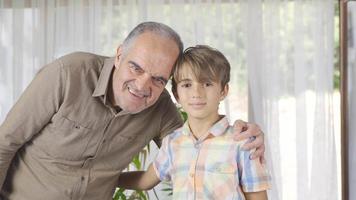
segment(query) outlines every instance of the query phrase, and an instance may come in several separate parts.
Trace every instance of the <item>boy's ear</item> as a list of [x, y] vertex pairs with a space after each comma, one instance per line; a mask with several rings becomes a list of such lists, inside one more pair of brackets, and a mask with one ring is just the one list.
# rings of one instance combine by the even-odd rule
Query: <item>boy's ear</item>
[[227, 95], [229, 90], [229, 86], [227, 83], [222, 90], [221, 93], [220, 101], [222, 101]]

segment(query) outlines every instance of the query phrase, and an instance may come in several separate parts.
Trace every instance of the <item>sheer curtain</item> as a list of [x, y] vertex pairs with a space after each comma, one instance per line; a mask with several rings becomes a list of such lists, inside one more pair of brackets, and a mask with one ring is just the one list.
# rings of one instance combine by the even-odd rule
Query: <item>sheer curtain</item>
[[251, 105], [250, 110], [250, 120], [259, 123], [266, 132], [267, 154], [267, 162], [272, 169], [274, 188], [271, 192], [272, 199], [338, 199], [338, 176], [333, 118], [333, 59], [334, 37], [334, 2], [330, 0], [302, 1], [246, 1], [244, 10], [249, 20], [246, 24], [244, 31], [247, 36], [247, 63]]
[[[134, 26], [143, 21], [158, 21], [168, 24], [180, 34], [186, 47], [197, 44], [208, 44], [222, 51], [230, 61], [232, 66], [229, 97], [221, 106], [221, 112], [226, 114], [231, 120], [240, 119], [257, 122], [264, 130], [266, 137], [268, 166], [273, 176], [273, 188], [269, 193], [270, 199], [338, 199], [338, 185], [335, 154], [332, 103], [333, 23], [333, 0], [292, 1], [288, 0], [169, 0], [140, 0], [136, 1], [118, 0], [58, 0], [54, 1], [36, 0], [29, 1], [21, 0], [12, 1], [2, 0], [0, 6], [0, 124], [8, 111], [38, 70], [45, 64], [67, 53], [75, 51], [86, 51], [110, 56], [114, 54], [116, 48]], [[160, 199], [169, 198], [160, 193]]]

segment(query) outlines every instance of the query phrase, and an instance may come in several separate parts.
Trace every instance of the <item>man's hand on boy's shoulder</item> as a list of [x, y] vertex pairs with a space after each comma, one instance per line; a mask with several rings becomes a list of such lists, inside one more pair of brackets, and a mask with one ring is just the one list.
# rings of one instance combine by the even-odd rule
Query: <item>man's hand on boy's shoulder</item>
[[262, 131], [258, 125], [253, 123], [248, 123], [241, 120], [236, 120], [233, 126], [235, 136], [234, 139], [238, 141], [239, 140], [243, 140], [249, 138], [255, 138], [255, 139], [248, 143], [244, 144], [242, 148], [246, 150], [250, 150], [256, 148], [255, 152], [252, 153], [250, 157], [253, 159], [259, 158], [260, 162], [263, 163], [265, 162], [264, 155], [265, 150], [264, 139], [264, 135]]

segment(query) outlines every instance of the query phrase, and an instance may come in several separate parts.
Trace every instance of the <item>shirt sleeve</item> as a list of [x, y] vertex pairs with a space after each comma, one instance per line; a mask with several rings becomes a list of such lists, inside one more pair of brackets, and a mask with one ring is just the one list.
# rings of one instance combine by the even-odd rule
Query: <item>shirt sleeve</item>
[[[251, 153], [255, 151], [254, 150], [248, 151], [246, 151], [239, 149], [237, 157], [237, 161], [239, 177], [239, 182], [241, 187], [244, 192], [255, 192], [262, 191], [266, 190], [270, 188], [270, 182], [271, 178], [266, 168], [265, 164], [261, 164], [259, 160], [257, 159], [251, 160], [250, 157]], [[244, 144], [244, 142], [241, 143]]]
[[2, 188], [9, 167], [12, 159], [20, 147], [30, 140], [36, 134], [48, 123], [54, 114], [59, 108], [62, 100], [63, 92], [62, 83], [64, 83], [64, 78], [62, 70], [61, 63], [57, 60], [41, 69], [36, 75], [32, 81], [22, 94], [18, 100], [8, 113], [5, 120], [0, 127], [0, 188]]
[[169, 141], [169, 136], [167, 136], [163, 139], [162, 144], [162, 145], [160, 148], [156, 158], [153, 163], [153, 167], [156, 173], [157, 177], [162, 181], [169, 181], [171, 180], [171, 176], [170, 174], [172, 166], [172, 149], [170, 148]]

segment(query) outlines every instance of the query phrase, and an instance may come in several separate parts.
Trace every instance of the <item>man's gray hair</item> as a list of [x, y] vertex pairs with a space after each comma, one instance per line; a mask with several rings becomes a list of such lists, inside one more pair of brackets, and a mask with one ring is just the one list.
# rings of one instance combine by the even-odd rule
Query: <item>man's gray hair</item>
[[162, 23], [154, 22], [145, 22], [138, 24], [129, 34], [124, 41], [122, 46], [123, 48], [123, 53], [125, 54], [130, 47], [132, 42], [133, 41], [134, 41], [137, 36], [146, 32], [152, 32], [164, 37], [171, 39], [176, 43], [179, 49], [179, 53], [180, 55], [183, 51], [183, 42], [182, 42], [180, 37], [177, 32], [176, 33], [173, 29], [166, 25]]

